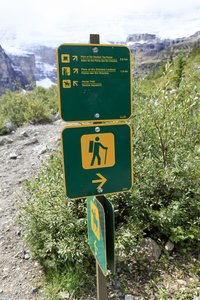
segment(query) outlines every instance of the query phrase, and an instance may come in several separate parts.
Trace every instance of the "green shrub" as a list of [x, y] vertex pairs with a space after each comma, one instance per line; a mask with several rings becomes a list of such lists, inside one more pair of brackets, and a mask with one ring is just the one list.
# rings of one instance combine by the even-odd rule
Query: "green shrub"
[[41, 87], [38, 87], [31, 91], [29, 91], [24, 94], [20, 91], [16, 92], [12, 92], [7, 90], [4, 94], [0, 96], [0, 134], [4, 134], [8, 132], [4, 126], [7, 121], [11, 122], [18, 127], [22, 125], [26, 122], [37, 123], [43, 123], [50, 122], [52, 114], [56, 114], [58, 112], [57, 93], [57, 86], [53, 86], [48, 90]]
[[21, 219], [26, 225], [27, 229], [27, 240], [31, 246], [32, 252], [35, 256], [39, 258], [43, 265], [54, 268], [61, 268], [66, 264], [82, 264], [84, 263], [89, 252], [87, 244], [86, 201], [82, 200], [77, 201], [66, 199], [64, 196], [63, 181], [61, 164], [61, 160], [60, 156], [52, 155], [48, 166], [44, 167], [39, 177], [36, 178], [26, 184], [27, 194], [27, 203], [23, 208], [24, 214], [22, 214]]
[[26, 109], [24, 113], [24, 117], [27, 122], [36, 123], [45, 123], [50, 122], [50, 115], [47, 107], [44, 102], [43, 103], [41, 99], [29, 99], [27, 103], [27, 105]]
[[11, 122], [17, 126], [21, 126], [25, 121], [24, 113], [26, 109], [27, 105], [27, 103], [26, 99], [23, 94], [22, 94], [19, 92], [14, 93], [10, 91], [6, 91], [0, 98], [0, 115], [6, 120]]
[[200, 94], [196, 86], [196, 84], [183, 78], [179, 88], [174, 91], [168, 82], [163, 90], [157, 88], [152, 92], [145, 96], [135, 90], [135, 117], [133, 120], [134, 133], [135, 169], [135, 188], [130, 200], [132, 204], [132, 215], [136, 209], [139, 218], [143, 221], [145, 230], [149, 233], [156, 237], [168, 239], [169, 238], [177, 243], [185, 242], [198, 242], [200, 239], [200, 204], [198, 179], [200, 176], [197, 164], [199, 157], [199, 106]]

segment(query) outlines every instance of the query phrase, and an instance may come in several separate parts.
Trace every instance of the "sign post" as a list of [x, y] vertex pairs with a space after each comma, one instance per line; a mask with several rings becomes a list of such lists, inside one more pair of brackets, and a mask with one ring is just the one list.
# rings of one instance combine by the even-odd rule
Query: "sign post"
[[108, 300], [106, 276], [108, 267], [114, 275], [115, 273], [114, 236], [114, 207], [104, 195], [109, 194], [128, 191], [133, 185], [132, 155], [132, 132], [130, 126], [124, 121], [130, 117], [132, 104], [131, 96], [132, 92], [131, 59], [131, 54], [128, 48], [122, 45], [100, 45], [99, 36], [90, 34], [90, 44], [62, 44], [57, 51], [59, 105], [60, 115], [65, 122], [88, 122], [77, 126], [66, 126], [62, 132], [62, 144], [65, 188], [66, 196], [73, 199], [87, 198], [88, 226], [88, 239], [91, 250], [96, 260], [97, 296], [97, 300]]

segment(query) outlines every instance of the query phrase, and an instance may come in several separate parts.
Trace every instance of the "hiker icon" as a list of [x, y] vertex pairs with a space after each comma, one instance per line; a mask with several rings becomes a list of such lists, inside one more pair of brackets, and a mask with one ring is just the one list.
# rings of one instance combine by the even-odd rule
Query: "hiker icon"
[[104, 168], [111, 167], [115, 165], [115, 141], [114, 134], [112, 133], [100, 133], [98, 134], [85, 134], [81, 136], [81, 149], [82, 167], [85, 169], [91, 169]]
[[[95, 162], [96, 159], [97, 161], [98, 166], [103, 164], [106, 165], [107, 155], [108, 147], [104, 146], [100, 141], [100, 138], [96, 136], [95, 141], [90, 141], [89, 146], [89, 152], [94, 154], [93, 155], [92, 157], [91, 164], [89, 165], [93, 166]], [[102, 151], [100, 156], [100, 148], [105, 150], [104, 155], [104, 157], [102, 157]], [[104, 160], [102, 159], [104, 158]]]

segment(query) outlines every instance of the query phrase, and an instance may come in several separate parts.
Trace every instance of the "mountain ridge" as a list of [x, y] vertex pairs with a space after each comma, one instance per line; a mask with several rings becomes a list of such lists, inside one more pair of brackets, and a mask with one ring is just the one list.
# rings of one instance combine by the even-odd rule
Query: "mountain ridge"
[[[6, 88], [13, 91], [20, 87], [24, 89], [31, 83], [34, 85], [43, 85], [46, 79], [48, 79], [48, 85], [54, 84], [57, 82], [56, 61], [56, 48], [43, 45], [41, 45], [19, 49], [14, 47], [9, 47], [6, 45], [4, 50], [2, 46], [0, 49], [0, 94], [2, 94]], [[152, 68], [156, 68], [162, 60], [168, 59], [170, 55], [177, 56], [182, 49], [190, 51], [196, 41], [200, 39], [200, 31], [198, 31], [191, 36], [173, 39], [163, 39], [154, 34], [148, 33], [139, 33], [129, 34], [125, 40], [117, 43], [113, 42], [109, 42], [112, 44], [122, 44], [128, 46], [133, 56], [138, 67], [136, 72], [148, 73]]]

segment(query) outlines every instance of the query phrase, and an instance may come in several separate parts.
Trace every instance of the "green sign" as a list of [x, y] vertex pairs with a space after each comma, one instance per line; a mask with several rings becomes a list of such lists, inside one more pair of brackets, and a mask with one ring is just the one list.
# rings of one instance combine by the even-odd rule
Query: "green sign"
[[64, 168], [64, 178], [66, 191], [66, 195], [70, 198], [78, 198], [104, 194], [128, 191], [131, 187], [133, 182], [132, 163], [131, 129], [129, 125], [122, 123], [120, 124], [93, 125], [74, 127], [64, 127], [62, 134], [63, 162]]
[[97, 261], [101, 269], [105, 276], [107, 275], [107, 265], [114, 275], [115, 271], [114, 248], [114, 210], [112, 204], [104, 197], [98, 197], [98, 200], [94, 197], [88, 197], [87, 200], [88, 229], [88, 239], [91, 250]]
[[57, 51], [58, 79], [60, 112], [61, 116], [64, 121], [88, 121], [103, 120], [126, 119], [130, 117], [131, 113], [131, 75], [130, 52], [128, 48], [124, 46], [114, 45], [100, 45], [84, 44], [80, 45], [70, 44], [64, 44], [59, 47]]

